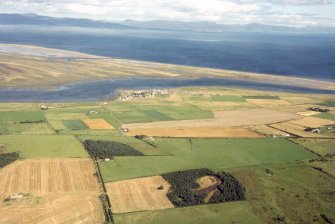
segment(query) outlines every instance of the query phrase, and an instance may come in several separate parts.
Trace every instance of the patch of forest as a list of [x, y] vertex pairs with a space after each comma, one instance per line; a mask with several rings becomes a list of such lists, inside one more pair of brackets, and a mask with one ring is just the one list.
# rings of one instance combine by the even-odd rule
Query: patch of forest
[[144, 154], [138, 151], [132, 147], [128, 145], [121, 143], [113, 141], [101, 141], [87, 140], [83, 142], [85, 148], [91, 157], [97, 159], [107, 159], [107, 158], [111, 159], [115, 156], [143, 156]]
[[207, 193], [198, 194], [193, 190], [200, 187], [196, 180], [204, 176], [214, 176], [220, 179], [222, 183], [217, 186], [217, 190], [214, 192], [213, 196], [209, 199], [208, 204], [222, 203], [224, 202], [245, 200], [245, 190], [241, 183], [230, 174], [226, 172], [218, 172], [216, 173], [208, 169], [196, 169], [192, 170], [180, 171], [163, 174], [162, 177], [172, 185], [167, 195], [169, 199], [176, 207], [180, 207], [196, 205], [205, 204], [205, 200]]
[[11, 153], [6, 153], [0, 154], [0, 168], [1, 168], [19, 159], [20, 159], [19, 153], [15, 152]]

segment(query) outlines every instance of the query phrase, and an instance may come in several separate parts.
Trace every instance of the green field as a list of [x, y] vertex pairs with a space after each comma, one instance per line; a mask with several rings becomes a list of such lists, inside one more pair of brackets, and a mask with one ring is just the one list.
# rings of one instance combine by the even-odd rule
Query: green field
[[212, 96], [212, 100], [215, 101], [231, 102], [246, 102], [246, 101], [243, 97], [239, 96], [229, 95], [214, 95], [216, 96]]
[[314, 158], [317, 156], [300, 146], [284, 139], [192, 139], [190, 142], [189, 139], [171, 139], [156, 139], [159, 149], [172, 156], [156, 156], [134, 157], [115, 157], [112, 162], [101, 162], [100, 165], [103, 177], [106, 182], [155, 175], [179, 170], [183, 170], [197, 168], [207, 168], [215, 170], [221, 170], [234, 167], [238, 167], [262, 164], [292, 162], [298, 160], [304, 160]]
[[321, 118], [335, 121], [335, 114], [333, 113], [319, 113], [321, 114], [313, 115], [320, 118]]
[[281, 99], [277, 96], [267, 95], [256, 95], [252, 96], [243, 96], [244, 99]]
[[326, 101], [320, 104], [320, 105], [324, 106], [335, 107], [335, 101], [333, 100], [328, 100], [330, 101]]
[[41, 121], [45, 120], [45, 118], [42, 112], [43, 111], [33, 111], [35, 110], [30, 111], [26, 110], [28, 111], [6, 111], [0, 112], [0, 122], [21, 122], [28, 121], [32, 122]]
[[241, 202], [234, 202], [219, 204], [210, 205], [194, 206], [190, 207], [169, 209], [154, 211], [148, 211], [131, 213], [121, 214], [114, 215], [115, 224], [169, 224], [173, 223], [190, 224], [203, 224], [207, 223], [214, 224], [229, 224], [233, 223], [258, 224], [265, 223], [254, 214], [251, 207], [248, 202], [243, 201]]
[[87, 129], [87, 126], [80, 120], [67, 120], [63, 121], [63, 122], [67, 129], [72, 130], [82, 130]]
[[71, 136], [47, 135], [11, 135], [1, 136], [0, 134], [0, 144], [5, 145], [6, 151], [9, 152], [14, 152], [19, 151], [21, 158], [43, 158], [66, 157], [88, 157], [88, 155], [80, 143], [75, 137]]

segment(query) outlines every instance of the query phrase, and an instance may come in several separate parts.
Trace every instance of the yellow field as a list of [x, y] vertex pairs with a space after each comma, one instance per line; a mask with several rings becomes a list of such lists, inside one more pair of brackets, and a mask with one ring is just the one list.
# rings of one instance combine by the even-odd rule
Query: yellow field
[[[166, 194], [170, 186], [170, 184], [164, 180], [161, 176], [155, 176], [151, 177], [148, 177], [107, 183], [106, 186], [108, 194], [111, 204], [113, 213], [123, 213], [139, 211], [150, 210], [155, 210], [169, 208], [173, 208], [173, 205], [166, 196]], [[161, 186], [165, 186], [163, 190], [156, 189]]]
[[82, 120], [90, 129], [97, 130], [114, 129], [112, 126], [103, 119], [84, 119]]
[[255, 126], [251, 126], [250, 129], [265, 135], [272, 135], [281, 136], [287, 134], [287, 133], [281, 130], [276, 129], [272, 127], [265, 125], [257, 125]]
[[314, 133], [304, 131], [305, 127], [289, 122], [284, 122], [282, 123], [274, 124], [270, 125], [271, 127], [276, 128], [285, 132], [296, 135], [302, 137], [316, 137], [323, 138], [324, 136]]
[[312, 116], [320, 113], [321, 112], [311, 111], [305, 111], [301, 112], [298, 112], [297, 114], [305, 116]]
[[129, 129], [128, 135], [133, 136], [138, 135], [142, 135], [158, 137], [189, 137], [210, 138], [264, 138], [264, 136], [253, 131], [249, 130], [245, 128], [240, 128], [218, 127], [196, 127], [194, 128], [139, 128]]

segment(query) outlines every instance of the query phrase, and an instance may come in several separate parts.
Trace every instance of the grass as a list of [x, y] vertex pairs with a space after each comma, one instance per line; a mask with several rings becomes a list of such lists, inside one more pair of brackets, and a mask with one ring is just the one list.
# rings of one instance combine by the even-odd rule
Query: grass
[[38, 135], [7, 135], [5, 136], [0, 136], [0, 144], [4, 144], [7, 152], [14, 152], [19, 151], [22, 158], [43, 158], [66, 157], [88, 157], [88, 155], [80, 143], [75, 137], [71, 136], [67, 136], [45, 135], [46, 136]]
[[216, 96], [212, 96], [212, 101], [216, 101], [231, 102], [246, 102], [246, 101], [243, 97], [239, 96], [231, 95], [214, 95]]
[[6, 111], [0, 112], [0, 122], [17, 122], [30, 121], [32, 122], [45, 120], [45, 118], [42, 112], [43, 111], [28, 110], [26, 111]]
[[335, 139], [295, 139], [294, 141], [305, 147], [314, 152], [322, 156], [329, 155], [334, 155], [335, 153]]
[[63, 122], [67, 129], [72, 130], [82, 130], [87, 129], [87, 126], [80, 120], [65, 120], [67, 121], [63, 121]]
[[325, 101], [319, 105], [324, 106], [335, 107], [335, 101], [333, 100], [328, 100], [330, 101]]
[[196, 206], [181, 208], [177, 208], [154, 211], [137, 212], [133, 213], [119, 214], [113, 216], [114, 220], [116, 224], [129, 224], [127, 223], [140, 224], [144, 223], [149, 224], [168, 224], [172, 223], [195, 224], [211, 223], [214, 224], [225, 224], [238, 223], [253, 224], [266, 223], [261, 220], [253, 213], [252, 208], [248, 202], [242, 201], [244, 202], [234, 202], [221, 204]]
[[238, 167], [274, 163], [282, 163], [315, 158], [317, 156], [300, 146], [284, 139], [194, 139], [190, 142], [189, 139], [166, 139], [156, 139], [159, 149], [172, 156], [156, 156], [134, 157], [115, 157], [113, 162], [104, 162], [100, 163], [101, 170], [103, 178], [107, 182], [140, 177], [156, 175], [173, 171], [200, 168], [207, 168], [215, 170], [222, 170], [234, 167]]
[[335, 121], [335, 114], [333, 113], [321, 113], [313, 116], [321, 118]]
[[277, 96], [267, 95], [257, 95], [253, 96], [243, 96], [244, 99], [281, 99]]

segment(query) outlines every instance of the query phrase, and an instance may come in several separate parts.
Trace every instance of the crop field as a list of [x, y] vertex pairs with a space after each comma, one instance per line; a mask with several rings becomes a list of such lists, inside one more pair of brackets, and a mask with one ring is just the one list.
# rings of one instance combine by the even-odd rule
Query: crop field
[[196, 127], [194, 128], [140, 128], [130, 129], [127, 134], [131, 136], [142, 135], [150, 136], [165, 137], [187, 137], [210, 138], [263, 138], [264, 136], [248, 129], [244, 128], [215, 127], [211, 128]]
[[286, 132], [273, 128], [267, 125], [258, 125], [249, 127], [251, 130], [255, 131], [264, 135], [268, 135], [273, 136], [273, 135], [278, 136], [282, 136], [287, 134]]
[[[170, 184], [164, 180], [161, 176], [155, 176], [149, 177], [113, 182], [106, 184], [108, 195], [110, 199], [113, 213], [124, 213], [137, 211], [154, 210], [170, 208], [174, 207], [173, 205], [166, 196], [166, 194], [170, 186]], [[162, 190], [157, 188], [163, 186]]]
[[80, 120], [67, 120], [63, 121], [63, 122], [67, 129], [72, 130], [80, 130], [87, 129], [87, 126]]
[[43, 121], [46, 119], [41, 111], [32, 111], [28, 110], [26, 111], [4, 111], [0, 112], [0, 122], [23, 122], [28, 121], [32, 122]]
[[191, 139], [178, 139], [168, 138], [166, 139], [156, 139], [156, 143], [161, 150], [171, 155], [169, 156], [119, 157], [114, 158], [113, 162], [103, 162], [99, 163], [103, 178], [106, 182], [158, 175], [179, 170], [201, 168], [205, 167], [214, 170], [218, 170], [236, 167], [264, 164], [292, 162], [299, 160], [304, 160], [316, 158], [316, 155], [312, 153], [300, 146], [284, 139]]
[[273, 100], [278, 100], [279, 98], [278, 96], [268, 95], [256, 95], [252, 96], [243, 96], [243, 98], [248, 99], [266, 99], [264, 100], [268, 99]]
[[102, 119], [82, 119], [83, 123], [87, 125], [90, 129], [95, 130], [99, 130], [114, 129], [109, 123]]
[[3, 135], [13, 135], [20, 134], [25, 135], [29, 134], [36, 135], [46, 135], [55, 134], [55, 132], [50, 126], [48, 123], [4, 123], [0, 124], [0, 134]]
[[38, 197], [31, 196], [27, 199], [21, 202], [16, 202], [9, 205], [0, 204], [0, 223], [13, 224], [42, 224], [46, 223], [53, 224], [71, 223], [92, 224], [103, 224], [104, 222], [101, 203], [97, 196], [85, 195], [49, 195], [42, 197]]
[[305, 116], [312, 116], [320, 114], [320, 112], [312, 111], [304, 111], [302, 112], [298, 112], [297, 114]]
[[138, 122], [141, 123], [158, 121], [173, 120], [201, 119], [205, 118], [209, 118], [213, 117], [212, 112], [202, 109], [196, 106], [187, 105], [183, 106], [172, 106], [150, 105], [133, 105], [135, 106], [125, 108], [126, 110], [112, 112], [113, 115], [124, 123], [134, 123]]
[[66, 157], [88, 157], [88, 154], [78, 140], [73, 136], [49, 135], [0, 135], [0, 144], [3, 144], [8, 152], [14, 152], [19, 151], [21, 158], [43, 158]]
[[28, 159], [30, 160], [17, 161], [1, 169], [0, 172], [0, 195], [14, 194], [20, 192], [43, 194], [56, 192], [60, 193], [69, 192], [98, 192], [98, 184], [95, 176], [93, 175], [95, 171], [92, 161], [88, 159]]
[[246, 101], [243, 97], [239, 96], [229, 95], [216, 95], [211, 97], [211, 99], [214, 101], [218, 101], [231, 102], [235, 102], [239, 103], [242, 102], [246, 102]]
[[291, 105], [291, 103], [287, 101], [279, 99], [247, 99], [247, 101], [248, 103], [260, 106], [265, 106], [280, 105], [284, 106], [287, 105]]
[[259, 218], [253, 213], [251, 205], [245, 201], [239, 202], [234, 202], [218, 204], [196, 206], [152, 211], [138, 212], [134, 213], [116, 214], [114, 218], [116, 224], [140, 224], [144, 223], [149, 224], [169, 224], [173, 223], [194, 224], [202, 224], [206, 223], [217, 224], [229, 224], [233, 223], [248, 224], [262, 224], [266, 222]]
[[250, 109], [248, 110], [243, 110], [221, 111], [215, 112], [214, 118], [210, 119], [191, 120], [171, 121], [151, 122], [143, 124], [142, 123], [127, 124], [123, 126], [129, 129], [142, 128], [162, 128], [160, 127], [169, 128], [182, 128], [199, 127], [203, 127], [242, 126], [268, 124], [286, 121], [300, 118], [300, 115], [284, 112], [276, 111], [268, 109]]

